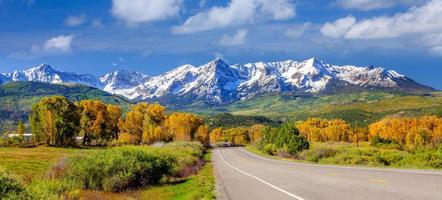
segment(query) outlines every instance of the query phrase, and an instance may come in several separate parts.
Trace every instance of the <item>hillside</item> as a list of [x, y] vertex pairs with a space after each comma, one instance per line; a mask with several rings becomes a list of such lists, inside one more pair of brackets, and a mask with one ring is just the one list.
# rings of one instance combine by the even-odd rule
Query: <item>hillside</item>
[[12, 123], [19, 121], [26, 121], [30, 110], [33, 104], [45, 96], [60, 95], [66, 96], [68, 98], [73, 101], [77, 101], [85, 99], [98, 99], [108, 103], [121, 105], [123, 108], [128, 107], [129, 101], [122, 97], [110, 94], [101, 90], [92, 87], [76, 84], [53, 84], [38, 82], [19, 82], [11, 82], [1, 85], [0, 86], [0, 131], [5, 128], [10, 127]]
[[255, 99], [241, 101], [225, 106], [205, 107], [195, 104], [183, 110], [199, 113], [205, 115], [213, 115], [213, 113], [221, 113], [228, 112], [236, 115], [257, 116], [266, 116], [276, 121], [299, 120], [303, 120], [310, 117], [331, 118], [341, 118], [353, 124], [365, 125], [378, 120], [383, 117], [392, 115], [397, 116], [409, 116], [432, 115], [442, 116], [442, 92], [435, 92], [424, 95], [412, 95], [400, 93], [384, 92], [358, 92], [354, 93], [344, 93], [332, 95], [302, 96], [277, 95], [260, 97]]

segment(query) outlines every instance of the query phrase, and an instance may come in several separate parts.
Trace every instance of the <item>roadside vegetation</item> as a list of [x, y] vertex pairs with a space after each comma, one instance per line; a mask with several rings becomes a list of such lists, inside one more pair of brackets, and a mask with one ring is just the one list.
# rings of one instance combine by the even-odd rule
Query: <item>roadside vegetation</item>
[[[5, 132], [0, 141], [0, 145], [5, 147], [0, 149], [0, 168], [2, 168], [0, 175], [0, 199], [93, 199], [98, 192], [113, 197], [124, 196], [138, 199], [151, 194], [149, 189], [158, 188], [169, 191], [169, 195], [158, 199], [213, 199], [214, 184], [211, 165], [205, 156], [209, 145], [209, 130], [203, 119], [190, 113], [175, 112], [166, 114], [164, 107], [158, 104], [141, 103], [134, 105], [125, 113], [118, 105], [108, 104], [98, 100], [83, 100], [75, 103], [62, 96], [55, 96], [45, 98], [33, 105], [29, 120], [29, 129], [32, 134], [27, 133], [24, 123], [18, 123], [17, 128], [10, 132]], [[184, 187], [196, 187], [192, 191], [184, 189]], [[197, 190], [198, 185], [205, 185]]]
[[292, 123], [292, 126], [308, 141], [310, 145], [300, 151], [293, 153], [288, 152], [288, 145], [279, 145], [275, 142], [266, 142], [272, 137], [277, 135], [263, 131], [260, 142], [253, 145], [249, 149], [256, 152], [257, 151], [264, 154], [294, 159], [301, 161], [325, 164], [350, 165], [381, 167], [414, 168], [421, 169], [442, 169], [442, 118], [434, 116], [425, 116], [423, 117], [388, 117], [371, 124], [367, 127], [355, 127], [350, 125], [343, 120], [338, 119], [332, 120], [313, 118], [300, 122]]

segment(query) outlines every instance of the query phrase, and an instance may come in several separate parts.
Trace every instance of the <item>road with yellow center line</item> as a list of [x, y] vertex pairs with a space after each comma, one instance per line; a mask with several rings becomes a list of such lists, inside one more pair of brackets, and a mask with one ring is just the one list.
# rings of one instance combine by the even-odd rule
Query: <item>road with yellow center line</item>
[[309, 200], [313, 199], [362, 200], [382, 199], [395, 200], [417, 199], [422, 200], [442, 200], [442, 171], [407, 170], [368, 168], [334, 166], [309, 164], [278, 160], [260, 156], [249, 152], [242, 148], [218, 148], [212, 153], [217, 176], [217, 187], [218, 199], [246, 200], [250, 199], [254, 200], [267, 199], [273, 200], [286, 199]]

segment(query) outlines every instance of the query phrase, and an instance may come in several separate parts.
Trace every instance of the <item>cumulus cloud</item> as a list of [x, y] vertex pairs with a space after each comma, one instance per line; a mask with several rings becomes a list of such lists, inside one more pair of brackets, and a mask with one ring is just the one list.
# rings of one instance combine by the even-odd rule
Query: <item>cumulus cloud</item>
[[31, 53], [35, 55], [61, 54], [71, 52], [71, 45], [74, 38], [74, 36], [72, 35], [62, 35], [55, 37], [51, 38], [46, 41], [41, 45], [34, 44], [31, 48]]
[[[339, 19], [335, 22], [327, 23], [323, 26], [331, 29], [336, 29], [336, 31], [343, 34], [337, 34], [338, 36], [342, 36], [349, 39], [362, 39], [385, 38], [394, 38], [405, 34], [420, 33], [425, 33], [442, 32], [442, 1], [438, 0], [432, 0], [434, 1], [429, 1], [425, 4], [419, 7], [412, 7], [406, 12], [397, 14], [393, 16], [383, 16], [365, 19], [356, 22], [351, 24], [350, 27], [344, 26], [338, 22], [346, 21], [345, 18]], [[349, 20], [350, 22], [354, 20]]]
[[420, 45], [433, 47], [437, 49], [429, 51], [437, 52], [440, 49], [434, 44], [430, 44], [433, 39], [429, 39], [435, 34], [442, 34], [442, 1], [438, 0], [431, 0], [420, 6], [415, 6], [406, 11], [407, 12], [398, 13], [392, 16], [382, 16], [358, 20], [351, 16], [339, 19], [333, 22], [329, 22], [322, 26], [321, 33], [325, 36], [336, 38], [355, 39], [372, 39], [395, 38], [408, 36], [412, 36], [428, 41]]
[[180, 12], [181, 6], [181, 0], [125, 0], [112, 0], [112, 8], [111, 13], [117, 18], [124, 21], [129, 25], [135, 25], [141, 23], [147, 23], [155, 21], [164, 20], [170, 17], [176, 16]]
[[242, 30], [238, 30], [234, 35], [230, 35], [224, 34], [221, 38], [219, 42], [220, 45], [225, 46], [233, 46], [242, 44], [245, 42], [248, 31], [244, 29], [240, 29]]
[[334, 4], [342, 8], [347, 9], [351, 9], [365, 11], [373, 10], [378, 9], [382, 9], [389, 8], [401, 5], [406, 5], [406, 6], [419, 4], [425, 2], [425, 0], [335, 0]]
[[259, 20], [284, 20], [292, 18], [295, 16], [295, 5], [289, 0], [231, 0], [226, 7], [213, 7], [206, 11], [200, 12], [190, 17], [181, 25], [173, 28], [173, 32], [178, 33], [192, 33], [196, 32], [241, 25], [253, 23]]
[[303, 23], [305, 24], [295, 26], [295, 27], [288, 28], [285, 33], [285, 36], [291, 38], [297, 38], [301, 37], [304, 33], [311, 25], [310, 23]]
[[350, 28], [356, 23], [356, 19], [352, 16], [347, 16], [347, 17], [339, 19], [333, 22], [327, 22], [325, 25], [324, 24], [320, 30], [323, 35], [326, 36], [336, 38], [342, 37], [343, 35], [347, 33]]
[[86, 19], [86, 15], [85, 14], [81, 14], [81, 15], [70, 16], [66, 18], [65, 23], [67, 26], [76, 27], [74, 26], [79, 26], [85, 23]]

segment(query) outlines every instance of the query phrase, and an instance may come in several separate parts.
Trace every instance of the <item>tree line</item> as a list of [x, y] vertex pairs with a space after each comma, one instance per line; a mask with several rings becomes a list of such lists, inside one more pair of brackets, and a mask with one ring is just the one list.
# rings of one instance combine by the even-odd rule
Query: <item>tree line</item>
[[54, 146], [67, 146], [76, 144], [76, 137], [81, 137], [81, 143], [84, 145], [107, 145], [111, 142], [130, 144], [151, 144], [155, 142], [162, 141], [168, 142], [174, 140], [188, 141], [197, 140], [204, 144], [209, 144], [209, 131], [202, 118], [192, 114], [188, 113], [175, 112], [170, 114], [165, 114], [165, 107], [158, 104], [139, 103], [131, 107], [129, 111], [123, 116], [122, 110], [118, 105], [106, 104], [98, 100], [85, 100], [75, 103], [62, 96], [53, 96], [44, 98], [32, 106], [32, 112], [29, 117], [31, 130], [34, 135], [36, 140]]

